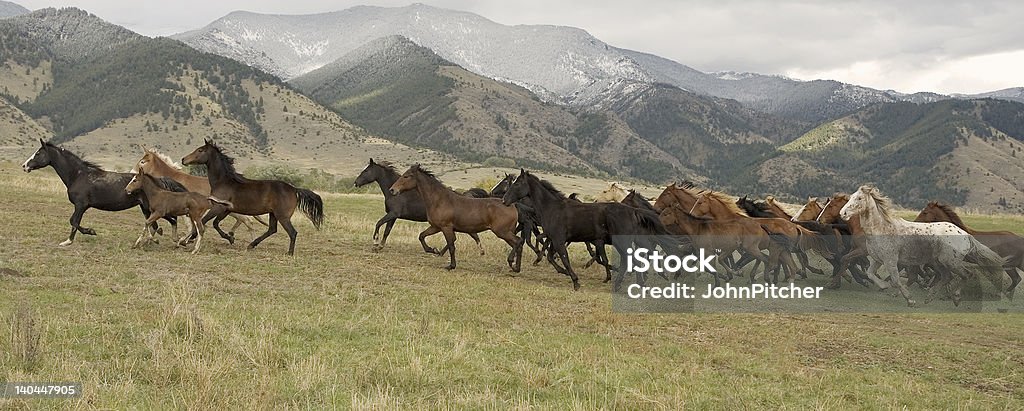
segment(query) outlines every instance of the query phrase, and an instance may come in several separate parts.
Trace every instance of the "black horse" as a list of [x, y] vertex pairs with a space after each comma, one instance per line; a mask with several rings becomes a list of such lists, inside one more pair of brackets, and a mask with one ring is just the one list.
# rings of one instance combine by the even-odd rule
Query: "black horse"
[[[371, 158], [366, 168], [359, 174], [354, 183], [354, 187], [360, 187], [373, 182], [377, 183], [385, 198], [385, 208], [386, 214], [377, 221], [373, 235], [374, 245], [374, 251], [378, 251], [384, 247], [396, 220], [400, 219], [417, 222], [427, 222], [427, 216], [426, 207], [417, 190], [409, 190], [396, 195], [391, 192], [390, 188], [401, 175], [389, 162], [376, 162]], [[483, 255], [484, 251], [477, 233], [467, 233], [476, 243]], [[379, 232], [382, 225], [386, 225], [382, 237], [378, 237]], [[424, 242], [424, 248], [427, 248]]]
[[[151, 214], [144, 194], [126, 194], [125, 188], [134, 175], [130, 173], [119, 173], [102, 170], [98, 165], [84, 160], [70, 151], [39, 139], [40, 147], [22, 166], [26, 173], [49, 166], [53, 168], [67, 188], [68, 198], [75, 208], [70, 220], [71, 230], [67, 239], [58, 245], [65, 246], [72, 244], [78, 231], [85, 235], [97, 235], [94, 229], [81, 226], [83, 215], [90, 207], [106, 211], [120, 211], [139, 206], [147, 219]], [[187, 191], [179, 184], [160, 179], [164, 188], [174, 191]], [[164, 217], [176, 231], [176, 217]]]
[[[546, 247], [544, 242], [546, 238], [540, 229], [540, 221], [530, 199], [525, 198], [514, 204], [518, 211], [518, 222], [517, 233], [523, 240], [524, 244], [532, 249], [536, 255], [535, 259], [532, 264], [537, 265], [543, 258]], [[501, 198], [505, 195], [512, 180], [516, 177], [510, 174], [506, 173], [504, 177], [490, 190], [489, 197]]]
[[[606, 267], [606, 282], [611, 279], [610, 267], [604, 245], [611, 243], [621, 255], [625, 255], [624, 244], [618, 241], [614, 242], [612, 236], [659, 235], [666, 235], [667, 231], [655, 215], [618, 203], [580, 203], [569, 199], [548, 182], [541, 179], [522, 169], [520, 174], [513, 180], [503, 198], [503, 202], [509, 205], [529, 197], [534, 205], [550, 244], [548, 260], [558, 272], [569, 276], [572, 280], [575, 291], [579, 289], [578, 277], [571, 266], [566, 245], [571, 242], [590, 242], [594, 244], [598, 262]], [[557, 254], [561, 258], [562, 267], [553, 258]], [[621, 272], [616, 284], [622, 280]]]

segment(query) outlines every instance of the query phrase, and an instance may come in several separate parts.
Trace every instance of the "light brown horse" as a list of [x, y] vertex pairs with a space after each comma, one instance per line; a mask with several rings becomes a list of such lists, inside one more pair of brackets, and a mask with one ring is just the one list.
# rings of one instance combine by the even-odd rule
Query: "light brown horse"
[[[132, 172], [138, 172], [143, 171], [150, 176], [170, 178], [183, 186], [189, 191], [209, 196], [211, 192], [210, 182], [207, 177], [191, 175], [185, 172], [170, 158], [154, 149], [146, 148], [143, 155], [133, 168]], [[228, 232], [232, 237], [240, 225], [244, 225], [251, 234], [254, 230], [251, 219], [263, 225], [268, 225], [257, 216], [241, 216], [237, 214], [230, 215], [236, 222]]]
[[[708, 250], [718, 250], [719, 255], [727, 256], [737, 251], [751, 257], [764, 264], [766, 268], [776, 269], [782, 257], [789, 255], [784, 246], [775, 241], [768, 235], [767, 228], [750, 219], [734, 219], [722, 220], [692, 215], [678, 204], [673, 204], [664, 208], [660, 216], [661, 221], [672, 234], [690, 236], [694, 246]], [[732, 279], [733, 271], [728, 266], [722, 265]], [[770, 255], [765, 255], [761, 250], [768, 250]], [[754, 282], [754, 274], [749, 279]]]
[[937, 202], [931, 202], [919, 213], [914, 222], [949, 222], [954, 224], [976, 238], [983, 244], [988, 247], [1007, 260], [1003, 266], [1004, 270], [1010, 277], [1012, 281], [1008, 291], [1012, 292], [1022, 279], [1017, 270], [1024, 270], [1024, 238], [1010, 231], [983, 231], [975, 230], [967, 226], [951, 206]]
[[234, 159], [224, 154], [222, 150], [210, 140], [206, 140], [204, 145], [199, 147], [182, 159], [182, 164], [206, 164], [212, 197], [229, 205], [226, 211], [217, 214], [211, 213], [204, 217], [203, 223], [214, 218], [213, 226], [222, 237], [233, 243], [234, 237], [224, 232], [219, 226], [219, 222], [225, 218], [229, 212], [247, 215], [255, 215], [270, 214], [267, 232], [253, 240], [247, 247], [251, 249], [276, 232], [279, 220], [290, 238], [288, 254], [293, 256], [297, 233], [290, 220], [296, 209], [301, 210], [319, 231], [323, 221], [323, 202], [320, 196], [309, 190], [295, 187], [283, 181], [269, 180], [251, 180], [235, 172]]
[[[489, 230], [511, 246], [507, 261], [513, 272], [519, 272], [521, 259], [522, 241], [515, 233], [518, 222], [518, 213], [516, 207], [503, 205], [501, 198], [476, 198], [464, 196], [453, 191], [438, 180], [434, 175], [417, 164], [412, 166], [390, 187], [390, 191], [396, 195], [409, 190], [417, 190], [427, 208], [427, 222], [431, 225], [419, 235], [420, 242], [426, 252], [440, 255], [447, 251], [450, 257], [450, 264], [444, 268], [451, 270], [456, 268], [455, 248], [456, 232], [469, 233], [477, 233]], [[446, 240], [446, 246], [440, 251], [429, 248], [424, 241], [425, 237], [442, 232]]]
[[798, 221], [816, 221], [823, 208], [817, 197], [808, 197], [807, 202], [797, 211], [795, 216], [791, 217], [791, 221], [797, 222]]
[[783, 218], [788, 220], [792, 220], [793, 216], [786, 212], [775, 200], [774, 196], [769, 195], [765, 197], [765, 202], [767, 205], [769, 210], [778, 218]]
[[[708, 191], [698, 195], [697, 200], [691, 210], [691, 214], [698, 216], [710, 216], [716, 219], [737, 219], [750, 218], [775, 232], [785, 236], [792, 246], [791, 250], [798, 258], [801, 268], [798, 273], [801, 277], [806, 278], [805, 270], [809, 270], [818, 274], [824, 275], [824, 271], [811, 266], [805, 251], [814, 251], [827, 258], [832, 255], [827, 243], [819, 235], [784, 218], [753, 218], [748, 216], [728, 197], [721, 193]], [[782, 256], [783, 268], [788, 270], [796, 268], [791, 256]], [[787, 279], [792, 279], [792, 273], [788, 273]]]
[[[154, 241], [155, 230], [152, 229], [152, 223], [165, 216], [182, 216], [187, 215], [192, 224], [192, 234], [196, 235], [195, 246], [191, 254], [198, 254], [205, 229], [202, 219], [210, 210], [216, 207], [223, 209], [223, 205], [216, 204], [208, 196], [193, 192], [174, 192], [161, 188], [153, 177], [140, 170], [129, 182], [124, 189], [126, 193], [131, 194], [140, 190], [144, 192], [149, 202], [151, 213], [144, 226], [144, 230], [132, 248], [139, 247], [148, 232], [147, 243]], [[177, 240], [179, 245], [184, 245], [191, 234]]]
[[666, 208], [674, 204], [678, 204], [685, 210], [690, 210], [696, 200], [696, 195], [699, 194], [694, 188], [694, 184], [687, 182], [679, 184], [674, 183], [666, 187], [656, 199], [653, 205], [656, 212], [660, 213]]

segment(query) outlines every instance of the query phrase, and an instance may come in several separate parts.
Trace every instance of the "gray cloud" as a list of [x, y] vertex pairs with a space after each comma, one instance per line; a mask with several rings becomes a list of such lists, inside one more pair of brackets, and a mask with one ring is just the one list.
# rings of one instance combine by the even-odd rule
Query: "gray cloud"
[[[503, 24], [550, 24], [582, 27], [604, 41], [617, 46], [661, 55], [705, 71], [729, 70], [807, 76], [847, 76], [838, 80], [915, 92], [921, 87], [944, 92], [976, 92], [988, 87], [1024, 86], [1021, 77], [993, 78], [1001, 72], [941, 72], [956, 67], [986, 70], [984, 66], [957, 63], [975, 57], [1024, 50], [1024, 1], [923, 1], [895, 2], [880, 0], [815, 2], [799, 0], [705, 0], [691, 1], [649, 0], [640, 2], [589, 0], [525, 0], [515, 1], [427, 0], [430, 5], [473, 12]], [[340, 10], [367, 2], [306, 0], [135, 1], [91, 0], [69, 1], [32, 0], [20, 2], [30, 8], [74, 5], [146, 35], [166, 35], [200, 27], [231, 11], [240, 9], [266, 13], [300, 14]], [[402, 6], [409, 0], [371, 2], [383, 6]], [[914, 79], [935, 78], [932, 84]], [[877, 67], [875, 75], [862, 67]], [[1014, 58], [999, 60], [1024, 64]]]

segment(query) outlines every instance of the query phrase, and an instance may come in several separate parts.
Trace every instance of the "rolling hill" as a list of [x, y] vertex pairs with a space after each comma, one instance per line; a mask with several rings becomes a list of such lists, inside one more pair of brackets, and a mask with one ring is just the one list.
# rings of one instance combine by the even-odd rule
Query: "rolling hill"
[[755, 167], [756, 171], [730, 183], [737, 187], [751, 187], [758, 192], [791, 193], [797, 197], [847, 191], [864, 182], [874, 182], [904, 207], [918, 208], [931, 199], [963, 204], [989, 211], [1024, 212], [1024, 126], [1024, 104], [993, 99], [979, 100], [946, 100], [927, 104], [891, 103], [872, 105], [847, 116], [821, 125], [780, 148], [776, 153]]
[[365, 165], [367, 155], [385, 155], [402, 162], [422, 162], [444, 168], [461, 166], [448, 155], [397, 144], [372, 136], [307, 98], [273, 76], [230, 59], [197, 51], [173, 39], [143, 37], [76, 8], [45, 9], [0, 21], [0, 62], [0, 86], [10, 107], [2, 107], [11, 118], [21, 115], [32, 120], [12, 146], [23, 142], [21, 135], [39, 136], [36, 124], [63, 143], [112, 168], [128, 168], [138, 155], [140, 145], [159, 148], [174, 156], [184, 154], [205, 137], [214, 137], [241, 158], [243, 165], [285, 161], [299, 168], [322, 168], [336, 173], [353, 174]]

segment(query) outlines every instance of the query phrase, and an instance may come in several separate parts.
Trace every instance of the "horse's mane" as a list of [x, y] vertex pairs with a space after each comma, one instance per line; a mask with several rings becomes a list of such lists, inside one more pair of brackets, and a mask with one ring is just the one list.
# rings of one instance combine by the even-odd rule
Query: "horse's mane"
[[375, 161], [374, 164], [380, 166], [390, 173], [396, 175], [402, 175], [395, 167], [392, 162], [388, 161]]
[[217, 153], [220, 163], [227, 176], [236, 182], [240, 183], [244, 183], [249, 180], [237, 172], [234, 165], [235, 159], [227, 155], [219, 146], [212, 142], [207, 142]]
[[627, 195], [627, 198], [632, 197], [638, 199], [636, 203], [640, 204], [643, 209], [657, 213], [653, 206], [649, 201], [649, 200], [639, 193], [634, 189], [630, 189]]
[[949, 218], [951, 222], [962, 229], [966, 230], [965, 224], [962, 220], [960, 216], [954, 211], [953, 207], [947, 204], [942, 203], [935, 201], [929, 203], [929, 206], [934, 206], [942, 210]]
[[559, 190], [552, 185], [549, 181], [542, 179], [527, 172], [524, 176], [532, 178], [538, 182], [542, 187], [556, 196], [561, 199], [566, 199], [567, 197]]
[[86, 160], [74, 153], [69, 150], [63, 148], [53, 144], [49, 142], [45, 142], [44, 145], [50, 148], [55, 149], [72, 160], [87, 168], [99, 171], [104, 171], [100, 166], [95, 163]]
[[891, 199], [881, 194], [881, 192], [875, 187], [871, 185], [862, 186], [864, 192], [871, 197], [875, 204], [877, 211], [881, 214], [882, 218], [888, 222], [893, 221], [895, 217], [892, 208], [893, 207]]
[[766, 216], [770, 215], [774, 216], [768, 204], [764, 202], [759, 202], [745, 197], [741, 197], [736, 201], [737, 205], [743, 209], [747, 214], [747, 215], [756, 217], [760, 215]]
[[182, 170], [183, 169], [181, 165], [168, 156], [164, 154], [159, 152], [155, 149], [151, 148], [147, 148], [145, 151], [154, 155], [163, 162], [167, 165], [172, 167], [178, 170]]
[[747, 213], [738, 206], [735, 203], [729, 196], [723, 193], [715, 191], [707, 191], [706, 194], [724, 204], [728, 210], [739, 215], [747, 215]]

